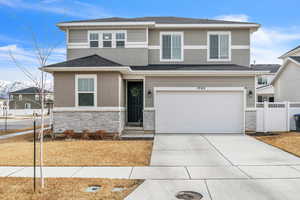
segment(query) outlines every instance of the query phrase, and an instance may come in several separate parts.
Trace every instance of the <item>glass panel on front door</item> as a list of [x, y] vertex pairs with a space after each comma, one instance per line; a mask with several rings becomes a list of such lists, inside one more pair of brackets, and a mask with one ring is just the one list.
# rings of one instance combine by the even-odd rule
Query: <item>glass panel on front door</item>
[[139, 124], [137, 125], [142, 125], [143, 119], [143, 82], [128, 82], [127, 85], [127, 97], [128, 103], [127, 101], [128, 115], [128, 123]]

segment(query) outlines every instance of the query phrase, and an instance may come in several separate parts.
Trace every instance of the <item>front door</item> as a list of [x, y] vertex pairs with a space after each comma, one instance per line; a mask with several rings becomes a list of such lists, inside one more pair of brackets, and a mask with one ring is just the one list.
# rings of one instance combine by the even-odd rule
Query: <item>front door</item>
[[128, 104], [127, 102], [128, 114], [128, 124], [135, 125], [140, 125], [141, 127], [143, 120], [143, 82], [132, 81], [131, 83], [131, 81], [127, 83], [127, 96]]

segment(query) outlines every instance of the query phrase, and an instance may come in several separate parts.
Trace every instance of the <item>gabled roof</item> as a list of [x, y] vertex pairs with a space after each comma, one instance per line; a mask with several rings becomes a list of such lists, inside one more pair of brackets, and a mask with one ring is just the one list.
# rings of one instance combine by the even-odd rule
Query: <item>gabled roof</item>
[[299, 66], [300, 68], [300, 56], [290, 56], [292, 57], [288, 57], [286, 61], [285, 59], [285, 61], [280, 69], [280, 71], [279, 69], [275, 76], [271, 82], [272, 86], [274, 83], [279, 77], [282, 72], [288, 64], [288, 63], [292, 62]]
[[[34, 94], [39, 93], [39, 89], [36, 87], [30, 87], [28, 88], [22, 89], [11, 92], [9, 93], [12, 94]], [[45, 90], [43, 91], [46, 93], [52, 93], [51, 91]]]
[[282, 66], [279, 64], [252, 64], [251, 67], [252, 68], [257, 71], [269, 71], [271, 73], [276, 73], [279, 69]]
[[287, 52], [280, 56], [279, 58], [281, 58], [281, 59], [290, 55], [291, 54], [295, 53], [299, 51], [300, 51], [300, 45]]
[[140, 71], [145, 70], [151, 70], [155, 71], [162, 70], [188, 70], [186, 71], [193, 70], [201, 70], [206, 71], [204, 70], [215, 71], [213, 70], [220, 71], [254, 71], [254, 69], [246, 66], [237, 65], [233, 64], [200, 64], [196, 65], [180, 64], [171, 64], [173, 65], [167, 64], [163, 64], [165, 65], [158, 65], [138, 66], [131, 66], [131, 69], [134, 70]]
[[126, 18], [117, 17], [105, 18], [96, 19], [84, 20], [69, 21], [63, 22], [61, 23], [67, 23], [86, 22], [154, 22], [158, 24], [252, 24], [254, 23], [246, 22], [229, 21], [219, 20], [210, 19], [194, 18], [179, 17], [169, 16], [150, 16], [146, 17]]
[[67, 60], [67, 61], [49, 65], [43, 67], [53, 67], [110, 67], [123, 66], [120, 64], [95, 54], [92, 55], [88, 56], [70, 60]]

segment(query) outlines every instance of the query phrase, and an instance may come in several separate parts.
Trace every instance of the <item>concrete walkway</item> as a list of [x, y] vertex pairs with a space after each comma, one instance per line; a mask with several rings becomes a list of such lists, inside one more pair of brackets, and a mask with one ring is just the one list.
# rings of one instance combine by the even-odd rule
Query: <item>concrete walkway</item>
[[[292, 155], [256, 140], [248, 136], [240, 135], [157, 135], [155, 138], [151, 162], [151, 166], [143, 167], [44, 167], [44, 173], [45, 177], [67, 177], [90, 178], [147, 179], [147, 180], [126, 198], [128, 200], [149, 200], [158, 199], [171, 200], [176, 199], [175, 194], [180, 191], [185, 190], [200, 192], [206, 200], [251, 200], [255, 199], [260, 200], [299, 200], [300, 182], [300, 158]], [[0, 167], [0, 176], [19, 177], [32, 177], [33, 173], [33, 167]], [[39, 169], [36, 174], [39, 175]]]

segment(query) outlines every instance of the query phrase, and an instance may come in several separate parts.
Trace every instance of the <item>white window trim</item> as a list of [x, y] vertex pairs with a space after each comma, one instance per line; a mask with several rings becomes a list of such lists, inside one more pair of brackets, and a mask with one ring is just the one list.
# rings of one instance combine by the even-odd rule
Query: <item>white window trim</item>
[[[207, 60], [208, 62], [219, 61], [231, 61], [232, 48], [231, 39], [231, 32], [229, 31], [211, 31], [207, 32]], [[210, 56], [210, 35], [216, 35], [214, 34], [220, 35], [222, 34], [223, 35], [225, 34], [229, 36], [229, 55], [227, 59], [221, 59], [223, 58], [215, 59], [211, 59]], [[220, 42], [219, 44], [219, 52], [218, 52], [220, 56]]]
[[22, 95], [20, 93], [18, 96], [18, 100], [21, 101], [22, 101]]
[[[94, 30], [96, 31], [88, 31], [87, 37], [88, 41], [88, 48], [117, 48], [116, 45], [116, 33], [124, 33], [125, 35], [125, 46], [123, 47], [126, 47], [127, 39], [127, 31], [125, 30], [100, 30], [102, 31], [96, 30], [98, 31]], [[103, 33], [112, 33], [112, 47], [103, 47]], [[98, 40], [99, 44], [98, 47], [90, 47], [90, 41], [91, 41], [89, 36], [90, 36], [91, 33], [97, 33], [98, 35]]]
[[35, 101], [39, 101], [39, 95], [36, 94], [35, 97]]
[[[25, 103], [24, 107], [25, 105], [25, 109], [31, 109], [31, 104], [29, 103]], [[29, 105], [29, 106], [28, 107], [28, 105]]]
[[[160, 61], [163, 62], [183, 62], [184, 60], [184, 32], [160, 32]], [[162, 54], [163, 54], [162, 51], [163, 47], [162, 49], [162, 36], [165, 35], [180, 35], [181, 37], [181, 59], [163, 59]]]
[[[76, 74], [75, 77], [75, 107], [80, 108], [78, 107], [82, 108], [86, 108], [97, 107], [97, 74]], [[94, 106], [79, 106], [78, 97], [79, 91], [78, 90], [78, 79], [81, 78], [93, 78], [94, 80]], [[91, 92], [80, 92], [81, 93], [93, 93]]]

